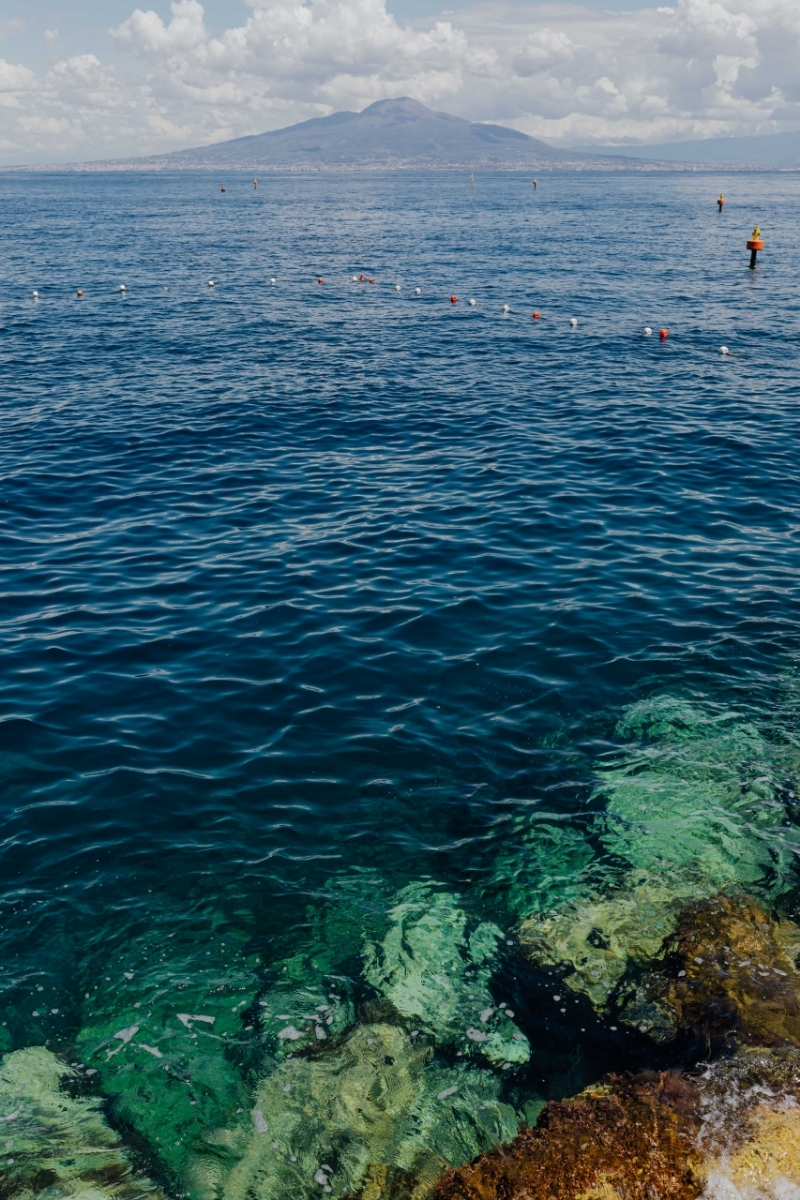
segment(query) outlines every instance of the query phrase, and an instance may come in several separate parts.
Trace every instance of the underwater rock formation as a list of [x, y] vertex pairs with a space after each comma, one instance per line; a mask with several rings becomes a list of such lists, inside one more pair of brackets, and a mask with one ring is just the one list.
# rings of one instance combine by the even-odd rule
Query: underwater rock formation
[[613, 1078], [569, 1101], [549, 1103], [535, 1129], [525, 1129], [510, 1146], [486, 1154], [467, 1167], [447, 1172], [437, 1187], [437, 1200], [653, 1200], [695, 1200], [702, 1195], [728, 1200], [741, 1196], [795, 1198], [800, 1188], [800, 1109], [793, 1098], [800, 1087], [800, 1057], [795, 1050], [746, 1052], [708, 1068], [700, 1078], [676, 1072], [647, 1073], [625, 1079]]
[[531, 901], [520, 927], [520, 940], [527, 954], [537, 962], [566, 969], [566, 985], [589, 996], [601, 1010], [630, 966], [643, 965], [657, 954], [664, 939], [675, 930], [678, 914], [691, 904], [725, 891], [751, 890], [764, 899], [774, 899], [794, 885], [798, 830], [786, 825], [786, 809], [779, 796], [779, 783], [797, 769], [795, 760], [786, 749], [768, 742], [755, 728], [733, 713], [712, 713], [668, 696], [632, 706], [616, 729], [619, 737], [636, 739], [615, 762], [597, 769], [596, 797], [605, 799], [605, 810], [596, 817], [591, 834], [607, 853], [603, 860], [582, 869], [583, 894], [576, 896], [573, 885], [559, 903], [544, 911], [531, 879]]
[[155, 931], [132, 945], [87, 993], [85, 1021], [75, 1049], [88, 1068], [87, 1073], [110, 1099], [113, 1122], [143, 1141], [159, 1161], [161, 1170], [179, 1191], [199, 1198], [215, 1195], [232, 1162], [222, 1147], [208, 1142], [215, 1129], [249, 1122], [250, 1098], [234, 1056], [244, 1054], [255, 1037], [253, 1007], [259, 984], [256, 960], [242, 953], [241, 940], [230, 933], [208, 933], [203, 937], [183, 939], [180, 932], [169, 937]]
[[300, 1200], [326, 1193], [336, 1197], [355, 1196], [382, 1198], [394, 1195], [421, 1200], [432, 1195], [437, 1178], [448, 1165], [466, 1161], [483, 1149], [512, 1139], [519, 1125], [513, 1109], [499, 1100], [500, 1080], [493, 1074], [468, 1065], [452, 1068], [434, 1064], [431, 1038], [376, 1018], [357, 1026], [337, 1044], [285, 1061], [259, 1085], [252, 1105], [250, 1138], [234, 1147], [240, 1160], [225, 1183], [224, 1200], [241, 1200], [254, 1195], [264, 1197], [292, 1196]]
[[128, 1152], [105, 1122], [97, 1099], [73, 1094], [84, 1086], [79, 1071], [67, 1065], [44, 1047], [32, 1047], [5, 1055], [0, 1068], [0, 1117], [5, 1154], [2, 1166], [2, 1193], [6, 1200], [72, 1196], [86, 1200], [165, 1200], [152, 1181], [134, 1171]]
[[760, 1045], [800, 1045], [800, 976], [796, 965], [800, 949], [800, 928], [787, 920], [775, 921], [751, 898], [718, 896], [689, 907], [679, 916], [675, 933], [668, 938], [662, 950], [663, 966], [645, 975], [621, 1013], [622, 1019], [661, 1041], [671, 1040], [679, 1031], [688, 1031], [705, 1043]]
[[513, 1014], [496, 1005], [488, 987], [496, 968], [499, 947], [506, 939], [499, 928], [487, 922], [471, 922], [456, 897], [429, 884], [414, 883], [400, 892], [397, 903], [389, 910], [390, 927], [379, 946], [366, 942], [364, 977], [404, 1018], [418, 1023], [420, 1028], [433, 1036], [438, 1046], [457, 1045], [462, 1055], [481, 1057], [498, 1066], [527, 1063], [531, 1049], [524, 1035], [513, 1022]]

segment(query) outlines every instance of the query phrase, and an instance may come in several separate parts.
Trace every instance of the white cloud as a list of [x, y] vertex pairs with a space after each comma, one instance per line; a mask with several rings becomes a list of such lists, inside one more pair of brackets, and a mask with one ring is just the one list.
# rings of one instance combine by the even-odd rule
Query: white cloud
[[498, 120], [534, 134], [567, 142], [615, 139], [655, 141], [681, 137], [776, 131], [800, 125], [800, 3], [796, 0], [680, 0], [674, 5], [623, 13], [603, 12], [551, 0], [533, 5], [487, 2], [429, 21], [400, 25], [386, 10], [384, 0], [249, 0], [251, 11], [244, 23], [215, 37], [207, 27], [200, 0], [174, 0], [168, 22], [152, 11], [137, 9], [110, 35], [121, 59], [116, 67], [89, 53], [58, 60], [40, 77], [26, 66], [0, 60], [0, 141], [5, 162], [38, 157], [98, 157], [153, 152], [266, 130], [343, 108], [359, 109], [379, 98], [407, 93], [438, 108], [475, 119]]

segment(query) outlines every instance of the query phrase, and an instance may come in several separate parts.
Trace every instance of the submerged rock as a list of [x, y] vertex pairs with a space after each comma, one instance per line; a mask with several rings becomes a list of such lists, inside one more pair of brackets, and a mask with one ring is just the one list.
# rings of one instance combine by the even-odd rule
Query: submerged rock
[[561, 901], [544, 911], [532, 880], [529, 913], [520, 925], [520, 940], [528, 955], [539, 963], [566, 968], [566, 985], [585, 994], [602, 1010], [630, 966], [641, 966], [657, 955], [664, 939], [675, 930], [679, 913], [690, 905], [724, 891], [750, 890], [769, 901], [794, 886], [798, 831], [785, 827], [786, 809], [779, 796], [779, 783], [797, 767], [787, 750], [768, 742], [753, 726], [732, 713], [714, 713], [672, 697], [659, 697], [631, 708], [618, 726], [619, 737], [636, 739], [613, 762], [598, 769], [595, 796], [606, 803], [592, 825], [592, 836], [608, 855], [581, 870], [582, 894], [569, 887]]
[[224, 1200], [291, 1195], [299, 1200], [320, 1195], [378, 1197], [401, 1196], [421, 1200], [432, 1195], [437, 1178], [448, 1165], [465, 1161], [482, 1149], [511, 1139], [519, 1126], [513, 1109], [499, 1101], [499, 1080], [492, 1073], [469, 1067], [449, 1068], [434, 1064], [431, 1040], [384, 1021], [376, 1020], [357, 1026], [336, 1045], [326, 1046], [317, 1054], [283, 1062], [258, 1088], [253, 1101], [250, 1138], [236, 1147], [240, 1160], [225, 1184]]
[[365, 943], [364, 978], [405, 1018], [416, 1023], [434, 1038], [438, 1046], [457, 1045], [463, 1054], [481, 1057], [498, 1066], [526, 1063], [530, 1056], [529, 1043], [510, 1017], [495, 1004], [489, 986], [497, 965], [498, 949], [505, 938], [500, 929], [489, 922], [471, 922], [456, 897], [429, 884], [417, 883], [404, 889], [389, 912], [390, 927], [380, 944]]
[[710, 1067], [698, 1078], [677, 1072], [647, 1073], [624, 1079], [615, 1078], [568, 1101], [548, 1104], [535, 1129], [525, 1129], [509, 1147], [486, 1154], [469, 1166], [446, 1173], [437, 1187], [437, 1200], [653, 1200], [694, 1200], [701, 1196], [723, 1200], [751, 1197], [793, 1200], [800, 1188], [800, 1110], [794, 1097], [800, 1089], [800, 1058], [795, 1050], [746, 1052]]
[[154, 1183], [134, 1170], [127, 1149], [105, 1122], [97, 1099], [73, 1094], [83, 1086], [80, 1072], [70, 1067], [44, 1047], [33, 1047], [5, 1055], [0, 1068], [0, 1117], [5, 1156], [2, 1165], [2, 1193], [5, 1198], [56, 1200], [67, 1195], [86, 1200], [145, 1200], [164, 1200]]
[[645, 976], [622, 1011], [622, 1019], [664, 1042], [683, 1030], [705, 1042], [753, 1045], [800, 1045], [800, 976], [796, 964], [800, 949], [800, 928], [789, 921], [774, 921], [752, 898], [718, 896], [689, 907], [679, 916], [675, 933], [667, 939], [662, 950], [663, 966]]
[[255, 1036], [252, 1009], [259, 986], [256, 960], [243, 954], [240, 940], [229, 932], [190, 937], [179, 932], [169, 938], [156, 931], [126, 947], [113, 969], [107, 969], [87, 995], [85, 1020], [75, 1048], [93, 1080], [110, 1100], [110, 1115], [118, 1127], [131, 1130], [148, 1148], [160, 1170], [179, 1191], [201, 1199], [216, 1196], [233, 1161], [226, 1149], [214, 1140], [214, 1131], [248, 1121], [249, 1097], [237, 1058], [247, 1053]]

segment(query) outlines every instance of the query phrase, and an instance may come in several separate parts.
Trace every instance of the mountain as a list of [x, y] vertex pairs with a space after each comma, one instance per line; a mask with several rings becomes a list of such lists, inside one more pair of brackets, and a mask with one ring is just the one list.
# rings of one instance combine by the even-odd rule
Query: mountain
[[262, 134], [243, 137], [200, 148], [139, 160], [141, 166], [169, 168], [237, 168], [251, 170], [275, 168], [421, 167], [428, 166], [486, 167], [523, 166], [537, 167], [577, 165], [588, 156], [554, 148], [523, 133], [499, 125], [477, 123], [434, 111], [409, 97], [378, 101], [359, 113], [345, 111]]
[[608, 156], [622, 155], [629, 159], [710, 165], [748, 167], [800, 168], [800, 131], [788, 133], [743, 137], [728, 137], [660, 144], [617, 147], [604, 146], [580, 147], [577, 152]]

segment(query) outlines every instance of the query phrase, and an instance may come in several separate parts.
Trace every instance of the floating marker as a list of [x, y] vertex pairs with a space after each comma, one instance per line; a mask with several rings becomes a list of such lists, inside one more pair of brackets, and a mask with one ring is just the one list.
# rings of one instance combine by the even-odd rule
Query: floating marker
[[369, 283], [372, 284], [374, 284], [375, 283], [375, 279], [371, 277], [369, 279]]
[[726, 203], [724, 195], [721, 192], [717, 201], [718, 206], [718, 210], [721, 214], [724, 204]]
[[256, 190], [258, 186], [258, 182], [257, 179], [254, 179], [253, 181], [253, 185]]
[[401, 290], [401, 285], [397, 284], [395, 287], [396, 292], [400, 292]]
[[476, 305], [476, 300], [474, 299], [470, 299], [469, 302], [469, 306], [471, 307], [475, 307]]
[[576, 328], [578, 326], [578, 322], [577, 318], [571, 318], [570, 321], [570, 325], [572, 328]]
[[365, 276], [362, 274], [358, 276], [358, 281], [365, 281]]
[[753, 230], [751, 237], [747, 242], [747, 247], [751, 252], [749, 265], [752, 270], [756, 268], [757, 252], [764, 249], [764, 241], [761, 239], [760, 228], [757, 224]]
[[415, 290], [415, 295], [421, 295], [421, 288], [417, 287]]
[[729, 356], [730, 352], [728, 347], [723, 345], [719, 349], [719, 353], [723, 356]]
[[651, 336], [653, 331], [651, 327], [647, 326], [645, 326], [643, 331], [645, 336]]
[[450, 299], [451, 304], [456, 304], [458, 299], [456, 295], [452, 295], [451, 294]]
[[323, 277], [318, 277], [317, 280], [318, 285], [323, 285], [324, 281]]
[[510, 312], [510, 306], [504, 303], [503, 308], [503, 312], [506, 313]]
[[208, 282], [208, 286], [209, 288], [213, 288], [215, 285], [213, 280], [209, 280]]
[[33, 299], [37, 299], [39, 298], [39, 294], [37, 290], [33, 290], [32, 295]]
[[79, 289], [78, 289], [76, 294], [77, 294], [78, 299], [79, 298], [83, 297], [83, 291]]
[[666, 341], [668, 338], [668, 330], [662, 327], [659, 331], [659, 336], [661, 341]]
[[271, 283], [269, 284], [274, 286], [276, 283], [276, 279], [273, 277], [271, 277], [269, 282]]
[[124, 284], [120, 284], [119, 289], [120, 293], [124, 293], [126, 292], [126, 288]]
[[535, 310], [532, 314], [532, 319], [537, 320], [541, 319], [540, 318], [540, 312]]
[[221, 186], [221, 191], [223, 194], [226, 190], [224, 186]]
[[352, 278], [352, 282], [357, 282], [359, 281], [359, 277], [355, 275], [353, 275]]

